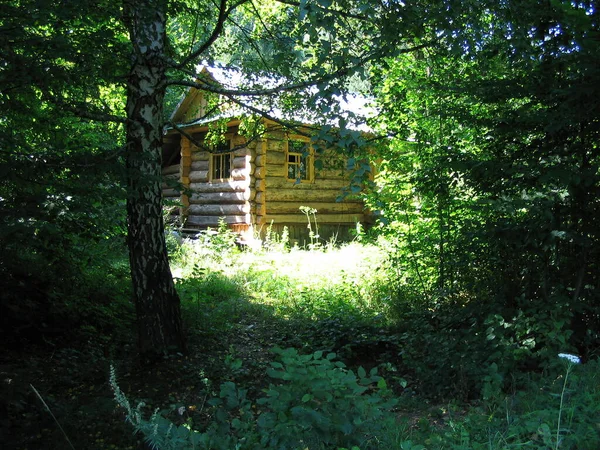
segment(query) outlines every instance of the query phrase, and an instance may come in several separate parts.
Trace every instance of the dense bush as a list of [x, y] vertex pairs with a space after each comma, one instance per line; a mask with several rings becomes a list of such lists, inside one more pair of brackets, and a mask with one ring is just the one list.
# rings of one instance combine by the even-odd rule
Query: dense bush
[[386, 444], [378, 439], [384, 435], [383, 431], [393, 426], [394, 417], [388, 412], [397, 401], [389, 398], [385, 382], [373, 368], [368, 375], [362, 367], [355, 373], [347, 368], [341, 361], [335, 361], [335, 353], [325, 355], [321, 352], [307, 355], [300, 354], [294, 349], [274, 349], [279, 360], [272, 363], [267, 373], [273, 382], [263, 391], [264, 395], [253, 404], [247, 397], [247, 391], [228, 381], [221, 385], [219, 396], [209, 401], [212, 421], [204, 431], [194, 430], [187, 422], [178, 426], [156, 412], [149, 420], [143, 418], [140, 407], [133, 409], [117, 385], [114, 370], [111, 375], [111, 381], [117, 401], [127, 410], [128, 418], [137, 429], [145, 435], [150, 445], [157, 448], [182, 450], [190, 448], [221, 449], [265, 449], [269, 448], [288, 449], [308, 448], [313, 449], [359, 446], [364, 449], [385, 448]]

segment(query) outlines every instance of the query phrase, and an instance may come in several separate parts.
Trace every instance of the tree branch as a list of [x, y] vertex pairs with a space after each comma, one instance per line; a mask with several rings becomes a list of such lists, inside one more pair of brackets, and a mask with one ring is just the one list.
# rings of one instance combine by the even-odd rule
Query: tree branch
[[[350, 13], [345, 11], [323, 7], [319, 5], [315, 5], [314, 3], [310, 6], [315, 6], [317, 9], [340, 16], [340, 17], [349, 18], [365, 21], [370, 21], [370, 17]], [[301, 2], [290, 0], [275, 0], [278, 2], [289, 6], [300, 7]]]
[[[280, 85], [273, 88], [253, 89], [231, 89], [223, 88], [216, 83], [201, 79], [195, 81], [181, 80], [170, 80], [165, 83], [167, 87], [173, 85], [191, 87], [210, 92], [227, 96], [244, 96], [248, 97], [257, 96], [266, 96], [284, 92], [304, 89], [337, 79], [347, 74], [355, 69], [363, 66], [368, 62], [386, 55], [376, 52], [367, 55], [359, 59], [356, 63], [351, 66], [342, 67], [331, 73], [318, 78], [302, 82]], [[408, 53], [432, 46], [434, 42], [428, 42], [416, 46], [395, 50], [394, 54], [401, 54]]]
[[111, 114], [100, 112], [89, 111], [85, 105], [77, 104], [70, 104], [56, 96], [48, 92], [44, 92], [44, 95], [51, 103], [60, 108], [71, 113], [80, 118], [100, 122], [107, 122], [120, 123], [124, 124], [128, 122], [127, 117], [118, 116]]
[[184, 67], [192, 61], [198, 59], [217, 39], [221, 34], [223, 30], [224, 24], [229, 15], [237, 8], [250, 0], [240, 0], [228, 8], [227, 7], [227, 0], [220, 0], [219, 13], [216, 24], [209, 38], [193, 52], [191, 53], [180, 62], [174, 65], [174, 69], [180, 69]]

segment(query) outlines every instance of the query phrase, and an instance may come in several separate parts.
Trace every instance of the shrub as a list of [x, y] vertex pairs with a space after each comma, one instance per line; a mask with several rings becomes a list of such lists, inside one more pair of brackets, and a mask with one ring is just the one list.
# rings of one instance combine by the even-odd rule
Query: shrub
[[383, 448], [378, 439], [394, 421], [393, 415], [386, 413], [395, 405], [395, 400], [388, 397], [386, 384], [374, 368], [368, 375], [361, 367], [356, 373], [347, 369], [343, 363], [335, 360], [335, 353], [324, 355], [320, 351], [307, 355], [300, 354], [294, 349], [273, 349], [279, 360], [272, 363], [266, 374], [274, 381], [263, 391], [265, 395], [254, 404], [247, 398], [247, 391], [239, 388], [232, 382], [223, 383], [218, 397], [210, 399], [212, 422], [202, 431], [193, 430], [188, 422], [178, 426], [155, 411], [149, 420], [143, 419], [142, 404], [134, 409], [117, 385], [114, 369], [111, 370], [111, 382], [117, 402], [126, 410], [128, 420], [142, 433], [153, 448], [182, 450], [195, 448], [212, 449], [250, 449], [273, 448], [286, 449], [307, 448], [312, 449], [360, 446], [361, 449]]

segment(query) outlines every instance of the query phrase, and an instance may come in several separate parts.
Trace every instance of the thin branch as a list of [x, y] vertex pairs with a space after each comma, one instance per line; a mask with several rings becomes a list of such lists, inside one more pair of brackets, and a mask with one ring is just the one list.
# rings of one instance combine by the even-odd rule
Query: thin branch
[[260, 49], [256, 44], [252, 38], [252, 37], [248, 35], [247, 31], [239, 24], [230, 17], [227, 19], [238, 28], [246, 38], [250, 46], [254, 48], [255, 52], [256, 52], [263, 63], [265, 67], [269, 67], [269, 65], [262, 54], [261, 50]]
[[[323, 11], [346, 18], [351, 18], [364, 21], [370, 21], [370, 17], [350, 13], [345, 11], [323, 7], [322, 6], [311, 3], [311, 5]], [[278, 2], [289, 6], [300, 7], [301, 3], [297, 1], [289, 0], [275, 0]]]
[[[249, 97], [256, 96], [265, 96], [290, 91], [305, 89], [311, 87], [340, 78], [348, 74], [352, 70], [362, 66], [370, 61], [383, 56], [381, 53], [375, 52], [360, 58], [353, 66], [342, 67], [331, 73], [318, 78], [302, 82], [280, 85], [273, 88], [253, 89], [229, 89], [220, 87], [217, 83], [212, 82], [202, 79], [196, 81], [180, 80], [170, 80], [165, 83], [167, 87], [173, 85], [191, 87], [210, 92], [227, 96], [245, 96]], [[394, 54], [401, 54], [408, 53], [432, 46], [433, 42], [429, 42], [412, 47], [396, 50]]]
[[79, 118], [86, 119], [98, 122], [107, 122], [120, 123], [124, 124], [128, 122], [128, 119], [124, 117], [101, 112], [93, 112], [80, 104], [70, 104], [56, 96], [48, 92], [44, 92], [44, 95], [51, 103], [60, 108], [71, 113]]
[[258, 133], [254, 133], [251, 138], [242, 144], [233, 147], [233, 148], [222, 151], [217, 151], [213, 148], [208, 147], [201, 141], [197, 139], [191, 134], [187, 132], [182, 128], [173, 122], [167, 123], [175, 130], [190, 141], [194, 145], [203, 151], [205, 151], [212, 154], [229, 153], [238, 149], [246, 147], [250, 143], [262, 137], [262, 134]]
[[298, 133], [305, 136], [310, 136], [300, 128], [308, 128], [304, 125], [299, 126], [293, 122], [277, 118], [266, 112], [260, 109], [248, 104], [241, 101], [235, 98], [231, 95], [226, 95], [231, 101], [237, 104], [266, 119], [278, 124], [285, 129], [289, 129], [293, 130]]
[[214, 43], [221, 34], [226, 20], [231, 13], [237, 8], [250, 0], [240, 0], [228, 8], [227, 7], [227, 0], [220, 0], [219, 13], [214, 29], [208, 39], [195, 51], [191, 53], [180, 62], [174, 65], [174, 69], [181, 69], [192, 61], [197, 59], [201, 55]]

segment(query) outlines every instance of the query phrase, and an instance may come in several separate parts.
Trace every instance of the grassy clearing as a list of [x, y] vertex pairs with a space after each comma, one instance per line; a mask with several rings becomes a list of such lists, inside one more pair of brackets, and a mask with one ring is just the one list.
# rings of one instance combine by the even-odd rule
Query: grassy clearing
[[[198, 429], [197, 439], [213, 439], [213, 448], [277, 448], [285, 443], [287, 448], [434, 449], [593, 449], [600, 448], [600, 373], [597, 360], [575, 365], [559, 358], [539, 372], [512, 371], [508, 380], [494, 362], [483, 366], [466, 351], [478, 337], [460, 333], [461, 345], [444, 359], [450, 369], [426, 369], [439, 349], [434, 347], [453, 338], [446, 330], [438, 330], [416, 312], [402, 316], [406, 323], [398, 323], [397, 267], [389, 267], [383, 247], [354, 243], [337, 248], [239, 251], [226, 233], [213, 240], [191, 242], [173, 249], [173, 266], [190, 338], [189, 354], [171, 356], [151, 369], [136, 366], [132, 315], [113, 316], [112, 336], [105, 336], [88, 322], [82, 329], [87, 341], [27, 348], [24, 354], [8, 353], [2, 361], [3, 407], [9, 420], [0, 429], [4, 449], [69, 448], [63, 434], [29, 385], [33, 383], [76, 449], [144, 449], [143, 437], [131, 435], [131, 426], [123, 422], [124, 409], [116, 406], [108, 382], [109, 366], [115, 367], [116, 381], [133, 406], [143, 399], [142, 416], [148, 419], [157, 407], [167, 421], [157, 428], [167, 439], [170, 422], [181, 430]], [[481, 395], [465, 400], [462, 388], [482, 385]], [[443, 397], [428, 388], [434, 384], [449, 386]], [[416, 342], [431, 342], [429, 346], [407, 350], [407, 346]], [[297, 436], [303, 436], [303, 444], [294, 446]], [[188, 448], [183, 441], [171, 448]], [[420, 331], [421, 336], [412, 336], [407, 330]], [[274, 353], [273, 348], [292, 349]]]

